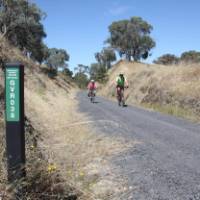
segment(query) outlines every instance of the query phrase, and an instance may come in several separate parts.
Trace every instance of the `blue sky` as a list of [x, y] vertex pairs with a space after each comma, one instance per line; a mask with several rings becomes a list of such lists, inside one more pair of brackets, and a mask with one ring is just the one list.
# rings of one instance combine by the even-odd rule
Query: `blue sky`
[[70, 60], [69, 65], [72, 70], [77, 64], [91, 65], [90, 63], [95, 62], [94, 53], [101, 50], [104, 46], [104, 42], [109, 35], [108, 26], [114, 21], [124, 19], [128, 19], [133, 16], [139, 16], [150, 23], [154, 28], [152, 35], [156, 42], [156, 46], [152, 51], [152, 56], [147, 60], [150, 62], [157, 57], [165, 53], [172, 53], [179, 56], [183, 51], [192, 50], [200, 50], [200, 11], [200, 0], [55, 0], [31, 0], [34, 2], [47, 14], [47, 18], [44, 21], [44, 25], [47, 35], [45, 42], [49, 47], [65, 48], [70, 55]]

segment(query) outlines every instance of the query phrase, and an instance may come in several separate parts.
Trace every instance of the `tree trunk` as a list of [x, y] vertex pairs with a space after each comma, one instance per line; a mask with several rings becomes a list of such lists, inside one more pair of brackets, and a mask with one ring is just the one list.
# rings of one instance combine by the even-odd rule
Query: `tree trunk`
[[108, 71], [111, 67], [111, 63], [109, 61], [107, 64], [107, 69]]
[[130, 63], [131, 61], [131, 54], [129, 52], [127, 55], [127, 59]]
[[0, 41], [1, 40], [6, 36], [7, 32], [8, 29], [7, 29], [6, 25], [3, 25], [1, 29], [0, 37]]

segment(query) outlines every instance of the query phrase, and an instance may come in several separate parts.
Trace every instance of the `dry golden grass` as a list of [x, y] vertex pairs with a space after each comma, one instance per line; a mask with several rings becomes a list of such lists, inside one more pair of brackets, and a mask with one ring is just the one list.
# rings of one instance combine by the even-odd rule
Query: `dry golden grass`
[[[21, 180], [17, 182], [12, 184], [8, 184], [7, 179], [6, 165], [5, 148], [5, 129], [4, 114], [4, 110], [0, 110], [0, 161], [1, 159], [0, 168], [0, 199], [6, 200], [17, 199], [47, 199], [51, 200], [62, 199], [77, 199], [81, 193], [77, 190], [68, 184], [59, 174], [54, 166], [53, 167], [44, 156], [40, 148], [38, 148], [37, 143], [41, 138], [39, 132], [35, 129], [33, 127], [30, 121], [26, 121], [26, 156], [27, 160], [26, 167], [27, 175], [26, 180]], [[1, 109], [4, 108], [2, 98], [3, 88], [4, 82], [3, 73], [4, 72], [0, 71], [0, 105]], [[25, 189], [23, 193], [16, 193], [18, 187], [21, 187], [23, 185]], [[31, 76], [29, 79], [33, 79]]]
[[[123, 138], [109, 137], [102, 133], [96, 133], [90, 124], [93, 124], [87, 118], [78, 112], [77, 107], [76, 93], [77, 91], [76, 87], [67, 80], [62, 77], [58, 77], [54, 80], [50, 79], [42, 73], [42, 69], [33, 62], [22, 55], [21, 52], [9, 45], [5, 41], [1, 41], [0, 60], [4, 61], [21, 61], [25, 66], [25, 108], [26, 116], [29, 121], [30, 125], [34, 130], [27, 130], [26, 136], [27, 138], [27, 171], [28, 177], [25, 183], [27, 188], [25, 196], [28, 199], [60, 199], [59, 195], [67, 197], [67, 193], [73, 195], [69, 199], [117, 199], [119, 194], [123, 191], [126, 181], [120, 177], [116, 177], [117, 173], [115, 167], [111, 164], [110, 159], [115, 156], [133, 146], [134, 142], [126, 142]], [[4, 170], [1, 177], [4, 182], [0, 182], [0, 190], [4, 190], [7, 194], [13, 195], [6, 184], [6, 178], [5, 167], [2, 166], [1, 170]], [[4, 127], [1, 127], [0, 131], [2, 131], [0, 135], [1, 139], [4, 133]], [[2, 158], [5, 145], [0, 150], [0, 156]], [[34, 144], [37, 139], [37, 145]], [[3, 85], [2, 80], [0, 85]]]
[[[200, 98], [200, 64], [195, 64], [185, 65], [183, 64], [171, 66], [153, 65], [133, 62], [120, 61], [109, 72], [109, 80], [105, 87], [102, 87], [101, 94], [110, 98], [113, 98], [115, 95], [115, 90], [113, 82], [120, 71], [124, 72], [129, 82], [130, 87], [126, 92], [127, 103], [132, 104], [139, 105], [144, 104], [149, 105], [153, 104], [162, 107], [167, 105], [171, 105], [171, 108], [178, 106], [181, 109], [191, 110], [190, 114], [193, 112], [196, 116], [200, 115], [200, 110], [199, 106]], [[112, 90], [109, 88], [113, 88]]]
[[[39, 147], [44, 153], [48, 162], [55, 166], [64, 179], [69, 183], [80, 190], [86, 197], [81, 197], [84, 199], [98, 199], [97, 198], [109, 199], [107, 196], [112, 194], [117, 195], [123, 190], [124, 180], [118, 179], [115, 178], [116, 174], [114, 174], [113, 167], [109, 160], [112, 156], [116, 155], [134, 145], [133, 143], [127, 143], [121, 138], [115, 138], [109, 137], [102, 133], [96, 134], [90, 125], [91, 122], [77, 111], [76, 89], [72, 89], [68, 94], [65, 89], [59, 87], [54, 82], [50, 81], [43, 75], [38, 76], [46, 85], [46, 87], [37, 87], [34, 83], [38, 82], [33, 78], [27, 82], [25, 95], [26, 99], [26, 111], [28, 118], [30, 118], [34, 127], [41, 133], [42, 139], [39, 143]], [[105, 176], [105, 171], [110, 175]]]

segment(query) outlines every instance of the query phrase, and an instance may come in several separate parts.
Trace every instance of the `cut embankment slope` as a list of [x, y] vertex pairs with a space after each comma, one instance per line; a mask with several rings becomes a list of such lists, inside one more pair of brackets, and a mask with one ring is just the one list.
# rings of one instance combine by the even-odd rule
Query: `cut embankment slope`
[[[43, 198], [56, 199], [64, 198], [73, 199], [95, 199], [100, 198], [109, 199], [108, 195], [112, 194], [116, 195], [123, 189], [119, 179], [115, 179], [114, 174], [105, 174], [104, 172], [111, 169], [109, 161], [111, 157], [127, 149], [130, 145], [125, 143], [122, 138], [114, 138], [106, 136], [102, 133], [98, 135], [88, 125], [88, 118], [78, 112], [76, 94], [78, 90], [71, 80], [59, 76], [54, 79], [50, 79], [44, 72], [44, 68], [23, 56], [20, 51], [12, 47], [5, 41], [3, 41], [0, 53], [0, 57], [3, 62], [18, 60], [25, 65], [25, 101], [27, 161], [28, 189], [25, 198], [36, 199], [45, 199]], [[3, 143], [0, 146], [0, 159], [5, 161], [5, 141], [4, 134], [5, 130], [4, 121], [4, 113], [1, 109], [0, 114], [0, 141]], [[7, 196], [13, 193], [7, 190], [6, 181], [5, 162], [2, 162], [0, 166], [1, 173], [0, 190]], [[1, 102], [0, 107], [4, 108], [3, 92], [4, 88], [3, 71], [0, 70], [0, 92]]]
[[107, 84], [101, 89], [101, 94], [110, 98], [115, 97], [115, 89], [113, 85], [113, 82], [120, 71], [124, 72], [129, 82], [129, 88], [126, 92], [127, 103], [129, 104], [149, 106], [154, 108], [157, 110], [180, 116], [192, 118], [197, 118], [200, 114], [200, 65], [182, 65], [172, 66], [152, 65], [134, 62], [120, 61], [109, 71], [109, 80]]
[[[65, 90], [68, 96], [70, 90], [74, 89], [76, 85], [69, 84], [69, 80], [67, 81], [60, 77], [58, 77], [53, 80], [50, 79], [43, 73], [45, 66], [41, 66], [30, 59], [24, 57], [20, 51], [12, 46], [6, 41], [2, 39], [0, 45], [0, 56], [1, 66], [2, 68], [6, 62], [19, 62], [25, 65], [25, 125], [26, 147], [26, 156], [27, 160], [26, 164], [27, 176], [25, 184], [27, 189], [19, 197], [15, 197], [15, 189], [23, 183], [22, 180], [12, 185], [7, 185], [6, 176], [6, 165], [5, 142], [4, 99], [4, 73], [1, 67], [0, 71], [0, 143], [0, 161], [1, 159], [0, 168], [0, 197], [7, 199], [14, 199], [18, 198], [29, 199], [41, 199], [52, 198], [56, 199], [68, 197], [72, 194], [78, 197], [79, 193], [75, 188], [71, 187], [65, 182], [63, 177], [58, 177], [58, 173], [46, 157], [50, 157], [44, 153], [43, 149], [39, 148], [39, 144], [42, 140], [43, 135], [45, 134], [45, 129], [42, 133], [35, 125], [36, 120], [34, 117], [35, 112], [39, 110], [38, 114], [43, 113], [41, 101], [47, 91], [52, 91], [55, 93], [60, 90]], [[34, 105], [29, 99], [36, 100]], [[32, 106], [32, 110], [29, 110], [30, 106]], [[35, 109], [33, 105], [37, 106]], [[42, 123], [40, 127], [44, 126]], [[51, 107], [50, 103], [48, 106]], [[60, 87], [61, 84], [63, 88]]]

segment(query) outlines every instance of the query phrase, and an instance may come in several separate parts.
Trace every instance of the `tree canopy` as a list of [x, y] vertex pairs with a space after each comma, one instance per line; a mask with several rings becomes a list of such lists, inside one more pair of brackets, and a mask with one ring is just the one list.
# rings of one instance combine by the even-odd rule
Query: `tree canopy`
[[169, 65], [178, 64], [179, 60], [180, 59], [176, 56], [172, 54], [165, 54], [163, 55], [158, 58], [156, 59], [158, 60], [154, 60], [155, 65], [156, 64]]
[[93, 79], [97, 81], [102, 83], [106, 81], [107, 81], [107, 72], [111, 67], [111, 63], [116, 60], [116, 56], [115, 51], [111, 48], [103, 48], [103, 50], [101, 52], [95, 53], [95, 58], [97, 62], [98, 63], [92, 63], [90, 67], [90, 71], [89, 72], [91, 79]]
[[115, 61], [116, 61], [116, 55], [113, 49], [111, 48], [102, 48], [104, 49], [100, 52], [98, 52], [95, 54], [95, 58], [99, 64], [100, 63], [102, 65], [103, 65], [108, 69], [112, 68], [111, 67], [111, 63]]
[[193, 50], [194, 51], [189, 51], [182, 53], [181, 57], [180, 58], [181, 61], [195, 63], [199, 63], [200, 61], [200, 52], [195, 51]]
[[57, 70], [59, 67], [64, 68], [66, 67], [66, 62], [69, 61], [69, 54], [65, 51], [67, 50], [62, 49], [52, 48], [48, 50], [48, 56], [46, 60], [46, 63], [49, 67]]
[[75, 70], [76, 72], [74, 78], [75, 81], [79, 87], [80, 88], [86, 88], [87, 84], [89, 80], [88, 81], [88, 77], [87, 75], [89, 71], [89, 67], [85, 65], [81, 64], [79, 64], [76, 68], [75, 66]]
[[43, 25], [41, 22], [45, 15], [35, 4], [30, 2], [26, 0], [0, 0], [0, 29], [1, 37], [6, 37], [11, 43], [13, 45], [17, 47], [27, 53], [29, 53], [32, 58], [40, 62], [44, 61], [42, 55], [44, 54], [43, 49], [44, 51], [43, 39], [46, 35]]
[[107, 70], [105, 66], [106, 65], [103, 65], [99, 63], [92, 63], [90, 67], [90, 70], [89, 75], [90, 73], [90, 78], [102, 83], [104, 83], [107, 79]]
[[157, 64], [170, 65], [172, 65], [177, 64], [181, 62], [186, 63], [200, 63], [200, 52], [192, 50], [193, 51], [187, 51], [182, 53], [180, 57], [178, 57], [172, 54], [165, 54], [161, 56], [155, 60], [153, 62]]
[[121, 56], [125, 55], [128, 60], [131, 60], [132, 58], [136, 61], [137, 61], [143, 58], [147, 58], [150, 51], [154, 46], [155, 48], [155, 43], [153, 39], [149, 36], [152, 30], [154, 28], [140, 17], [133, 17], [129, 20], [123, 20], [115, 22], [112, 23], [109, 27], [110, 36], [107, 40], [106, 42], [110, 44], [112, 48], [113, 48], [118, 51], [120, 56]]

